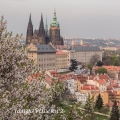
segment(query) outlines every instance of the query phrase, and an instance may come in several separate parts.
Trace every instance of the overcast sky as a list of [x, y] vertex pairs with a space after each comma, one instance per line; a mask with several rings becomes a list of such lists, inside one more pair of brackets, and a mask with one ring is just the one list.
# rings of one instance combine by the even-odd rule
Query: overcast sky
[[61, 34], [63, 36], [73, 37], [94, 38], [120, 38], [120, 0], [0, 0], [0, 15], [3, 15], [6, 20], [7, 20], [8, 24], [8, 30], [13, 32], [15, 34], [19, 33], [17, 34], [23, 33], [25, 36], [30, 12], [32, 16], [32, 20], [34, 29], [38, 29], [41, 15], [41, 13], [43, 14], [44, 24], [47, 15], [49, 25], [52, 20], [54, 11], [54, 7], [56, 9], [57, 17], [60, 24]]

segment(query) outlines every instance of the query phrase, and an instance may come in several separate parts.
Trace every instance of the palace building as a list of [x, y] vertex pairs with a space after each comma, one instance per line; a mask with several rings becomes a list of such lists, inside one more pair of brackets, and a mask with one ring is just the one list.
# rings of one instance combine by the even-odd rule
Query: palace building
[[40, 23], [39, 28], [38, 30], [35, 29], [33, 33], [33, 26], [31, 17], [31, 13], [30, 15], [27, 29], [26, 42], [27, 46], [28, 45], [31, 43], [39, 45], [40, 44], [47, 44], [51, 42], [53, 46], [54, 45], [64, 45], [63, 40], [63, 39], [60, 34], [60, 24], [57, 22], [56, 11], [54, 11], [54, 14], [52, 24], [51, 22], [50, 27], [49, 31], [48, 28], [47, 19], [46, 20], [46, 24], [44, 29], [43, 15], [41, 13], [41, 19]]

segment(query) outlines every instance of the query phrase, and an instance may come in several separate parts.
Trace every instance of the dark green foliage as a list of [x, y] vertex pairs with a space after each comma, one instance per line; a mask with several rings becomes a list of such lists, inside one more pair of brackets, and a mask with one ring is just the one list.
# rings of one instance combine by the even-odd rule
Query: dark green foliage
[[106, 56], [101, 59], [103, 59], [102, 63], [103, 61], [103, 65], [108, 65], [119, 66], [120, 64], [120, 57], [116, 55], [112, 55], [110, 56]]
[[91, 104], [91, 100], [92, 99], [88, 98], [84, 107], [84, 108], [86, 111], [86, 113], [92, 113], [93, 111], [93, 106]]
[[97, 73], [101, 74], [102, 72], [102, 74], [107, 73], [107, 69], [103, 68], [100, 68], [95, 71], [96, 75]]
[[97, 66], [102, 66], [103, 65], [102, 61], [98, 61], [97, 64]]
[[77, 68], [78, 64], [78, 61], [77, 63], [76, 59], [71, 59], [71, 67], [69, 69], [72, 71], [76, 70], [78, 67]]
[[102, 58], [102, 61], [103, 65], [109, 65], [107, 66], [111, 65], [111, 60], [110, 56], [106, 56]]
[[110, 116], [110, 120], [119, 120], [119, 112], [116, 100], [115, 99], [114, 104], [112, 108], [112, 110]]
[[88, 66], [87, 66], [90, 71], [90, 75], [92, 72], [93, 65], [92, 64], [88, 64]]
[[103, 106], [103, 100], [100, 94], [97, 96], [97, 97], [95, 105], [95, 109], [96, 107], [99, 111]]
[[92, 120], [96, 118], [95, 114], [94, 113], [94, 102], [92, 97], [90, 100], [90, 96], [89, 96], [85, 104], [84, 109], [85, 109], [84, 114], [86, 118], [85, 120], [87, 119], [88, 120]]

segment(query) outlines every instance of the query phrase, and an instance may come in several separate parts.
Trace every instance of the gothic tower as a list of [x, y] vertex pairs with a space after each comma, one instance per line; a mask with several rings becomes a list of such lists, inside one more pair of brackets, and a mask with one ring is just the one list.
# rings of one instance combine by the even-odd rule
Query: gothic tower
[[45, 29], [44, 28], [43, 17], [41, 13], [41, 19], [40, 23], [38, 37], [39, 35], [39, 44], [46, 44], [45, 35]]
[[51, 43], [54, 45], [63, 45], [63, 39], [60, 35], [60, 26], [58, 22], [57, 23], [56, 11], [54, 11], [54, 14], [52, 23], [50, 25], [50, 31], [49, 35], [50, 33], [50, 38], [49, 38]]
[[31, 42], [33, 34], [33, 26], [31, 18], [31, 13], [30, 15], [27, 29], [26, 42], [26, 44], [29, 44]]
[[54, 11], [54, 15], [52, 23], [50, 24], [50, 28], [48, 32], [48, 28], [47, 19], [46, 20], [46, 24], [44, 27], [43, 17], [41, 13], [41, 18], [39, 28], [38, 30], [35, 29], [33, 34], [33, 26], [31, 18], [31, 13], [30, 15], [27, 29], [26, 42], [26, 44], [34, 43], [35, 44], [48, 44], [50, 42], [54, 45], [63, 45], [63, 39], [60, 35], [60, 27], [58, 21], [57, 23], [56, 11]]
[[45, 34], [46, 44], [50, 43], [49, 42], [49, 38], [48, 29], [47, 18], [46, 19], [45, 30]]

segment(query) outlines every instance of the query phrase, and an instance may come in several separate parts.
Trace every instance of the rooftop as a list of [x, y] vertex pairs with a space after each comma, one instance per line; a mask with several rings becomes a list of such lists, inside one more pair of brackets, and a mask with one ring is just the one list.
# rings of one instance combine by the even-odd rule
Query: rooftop
[[75, 52], [84, 51], [101, 51], [99, 47], [95, 46], [74, 46], [72, 47], [71, 45], [70, 50], [75, 50]]

